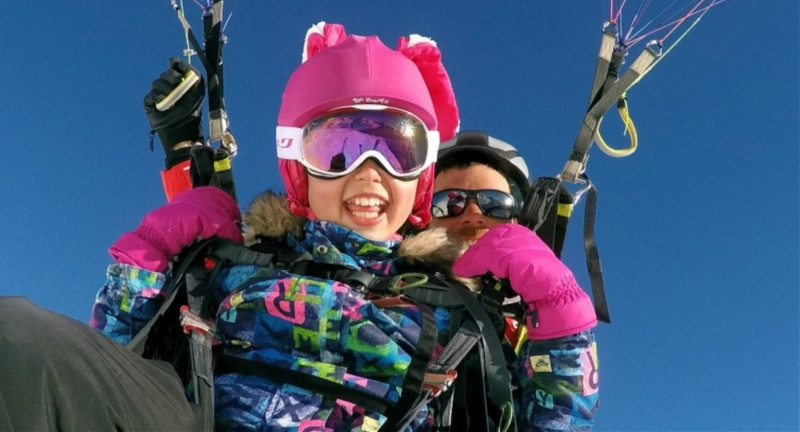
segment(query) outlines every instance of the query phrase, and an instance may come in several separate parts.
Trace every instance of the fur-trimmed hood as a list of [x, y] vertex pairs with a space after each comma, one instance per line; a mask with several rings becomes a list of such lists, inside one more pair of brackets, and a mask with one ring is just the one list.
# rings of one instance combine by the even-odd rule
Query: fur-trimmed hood
[[[243, 218], [245, 225], [244, 239], [246, 245], [254, 244], [256, 236], [263, 236], [281, 238], [290, 233], [300, 237], [306, 220], [291, 213], [286, 196], [272, 191], [266, 191], [255, 198], [251, 203]], [[475, 282], [455, 277], [452, 273], [452, 266], [455, 261], [466, 250], [467, 245], [458, 238], [449, 234], [442, 228], [426, 230], [414, 235], [404, 238], [397, 254], [412, 263], [417, 262], [424, 263], [426, 267], [444, 274], [449, 277], [460, 281], [473, 289]]]

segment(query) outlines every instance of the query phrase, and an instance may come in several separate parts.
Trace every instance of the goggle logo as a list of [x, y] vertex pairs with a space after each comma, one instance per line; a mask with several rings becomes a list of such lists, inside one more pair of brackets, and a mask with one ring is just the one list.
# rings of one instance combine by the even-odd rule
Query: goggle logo
[[276, 139], [276, 146], [279, 148], [288, 148], [292, 147], [294, 140], [294, 138], [282, 138], [280, 139]]

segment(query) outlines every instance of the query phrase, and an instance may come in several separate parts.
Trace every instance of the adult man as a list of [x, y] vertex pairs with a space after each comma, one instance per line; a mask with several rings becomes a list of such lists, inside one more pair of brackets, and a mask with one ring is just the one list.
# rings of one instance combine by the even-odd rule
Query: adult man
[[[508, 222], [517, 216], [529, 189], [528, 170], [526, 163], [513, 146], [479, 131], [466, 131], [460, 133], [455, 139], [442, 143], [437, 162], [432, 213], [431, 228], [444, 227], [451, 233], [457, 235], [469, 244], [473, 244], [481, 235], [494, 226]], [[469, 196], [462, 191], [473, 191], [475, 196]]]
[[[512, 290], [519, 295], [526, 306], [527, 314], [526, 323], [520, 329], [514, 373], [525, 378], [519, 390], [522, 404], [517, 414], [520, 430], [559, 430], [586, 431], [591, 429], [598, 400], [596, 349], [591, 329], [597, 324], [592, 301], [578, 285], [572, 274], [536, 234], [515, 222], [529, 189], [527, 165], [514, 147], [481, 131], [466, 131], [442, 145], [436, 166], [430, 228], [443, 227], [471, 246], [454, 265], [454, 273], [466, 277], [491, 273], [496, 277], [507, 279]], [[545, 283], [533, 282], [535, 274], [537, 278]]]

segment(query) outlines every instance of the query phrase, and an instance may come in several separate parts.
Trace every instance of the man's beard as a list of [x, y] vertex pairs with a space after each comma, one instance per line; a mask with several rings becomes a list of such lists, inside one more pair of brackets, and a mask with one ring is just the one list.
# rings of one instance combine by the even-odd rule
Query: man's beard
[[473, 244], [486, 232], [488, 231], [488, 228], [464, 227], [459, 229], [456, 233], [464, 242], [471, 246]]

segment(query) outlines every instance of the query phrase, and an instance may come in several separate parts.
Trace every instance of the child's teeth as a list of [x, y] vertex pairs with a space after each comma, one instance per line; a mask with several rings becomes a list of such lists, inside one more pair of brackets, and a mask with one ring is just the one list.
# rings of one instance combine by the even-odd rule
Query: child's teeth
[[371, 212], [355, 211], [354, 210], [353, 215], [360, 218], [370, 219], [377, 218], [378, 216], [378, 212]]
[[358, 197], [353, 200], [354, 204], [361, 206], [379, 206], [385, 204], [382, 200], [372, 197]]

